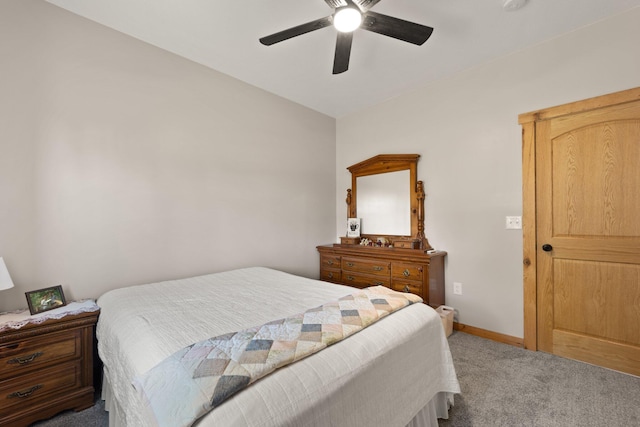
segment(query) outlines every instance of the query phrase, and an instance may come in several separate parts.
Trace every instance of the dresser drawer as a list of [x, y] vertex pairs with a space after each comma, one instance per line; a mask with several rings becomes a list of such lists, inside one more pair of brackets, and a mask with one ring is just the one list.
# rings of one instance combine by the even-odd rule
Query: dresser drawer
[[348, 272], [356, 272], [381, 276], [389, 277], [390, 267], [390, 262], [381, 260], [358, 258], [353, 258], [343, 257], [341, 263], [344, 274]]
[[355, 287], [359, 288], [363, 288], [371, 286], [383, 286], [390, 287], [390, 281], [389, 277], [376, 276], [364, 275], [346, 271], [343, 271], [342, 279], [342, 283], [346, 285]]
[[411, 280], [422, 280], [424, 272], [424, 266], [420, 264], [398, 263], [392, 263], [391, 274], [393, 278], [399, 278]]
[[25, 405], [32, 405], [50, 398], [52, 394], [59, 395], [77, 389], [81, 384], [81, 365], [80, 361], [71, 361], [66, 363], [39, 370], [30, 374], [10, 380], [0, 382], [0, 414], [5, 414]]
[[336, 255], [321, 254], [320, 259], [320, 264], [321, 270], [326, 268], [331, 269], [341, 269], [341, 257]]
[[68, 360], [72, 360], [80, 357], [82, 348], [81, 341], [81, 331], [78, 329], [74, 330], [64, 331], [26, 339], [19, 342], [0, 345], [0, 380], [23, 374], [28, 371], [53, 363], [59, 363]]
[[[381, 285], [403, 292], [413, 293], [421, 297], [425, 303], [435, 308], [445, 304], [444, 279], [444, 263], [446, 252], [440, 251], [428, 254], [424, 251], [412, 249], [405, 246], [390, 248], [373, 248], [365, 246], [355, 245], [332, 244], [317, 247], [321, 258], [320, 275], [324, 281], [335, 282], [336, 275], [341, 274], [340, 283], [358, 288]], [[412, 243], [415, 239], [407, 238], [399, 241]], [[334, 262], [340, 258], [340, 266], [336, 268]], [[328, 259], [332, 259], [334, 263], [328, 265]]]
[[322, 268], [320, 274], [320, 280], [336, 283], [341, 283], [341, 280], [342, 274], [341, 270]]
[[416, 281], [411, 281], [393, 278], [391, 288], [396, 291], [412, 293], [422, 297], [423, 295], [423, 286], [422, 282]]

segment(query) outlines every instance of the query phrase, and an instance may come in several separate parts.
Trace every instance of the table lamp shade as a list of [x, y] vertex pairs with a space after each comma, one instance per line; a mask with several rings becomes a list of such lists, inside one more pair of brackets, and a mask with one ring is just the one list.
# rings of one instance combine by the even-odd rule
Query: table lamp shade
[[9, 289], [14, 287], [14, 285], [8, 271], [6, 266], [2, 257], [0, 257], [0, 291], [3, 290]]

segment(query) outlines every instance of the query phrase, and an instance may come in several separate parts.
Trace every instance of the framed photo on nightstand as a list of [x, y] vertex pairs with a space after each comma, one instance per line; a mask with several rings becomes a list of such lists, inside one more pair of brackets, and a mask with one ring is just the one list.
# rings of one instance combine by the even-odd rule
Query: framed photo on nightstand
[[25, 293], [27, 300], [30, 312], [32, 315], [40, 313], [60, 307], [65, 306], [66, 302], [62, 288], [60, 285], [28, 292]]

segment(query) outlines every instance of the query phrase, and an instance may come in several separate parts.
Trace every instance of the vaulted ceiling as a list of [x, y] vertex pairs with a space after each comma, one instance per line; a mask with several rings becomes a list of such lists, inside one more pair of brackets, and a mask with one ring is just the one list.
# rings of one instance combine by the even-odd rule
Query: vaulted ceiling
[[332, 14], [333, 10], [327, 4], [337, 0], [231, 0], [46, 0], [51, 3], [92, 20], [333, 117], [341, 117], [456, 73], [550, 39], [639, 6], [640, 0], [530, 0], [518, 11], [504, 11], [503, 0], [382, 0], [373, 6], [372, 11], [433, 27], [434, 33], [424, 45], [418, 46], [368, 31], [358, 30], [354, 33], [349, 70], [333, 76], [332, 69], [337, 30], [330, 26], [269, 46], [260, 45], [258, 38]]

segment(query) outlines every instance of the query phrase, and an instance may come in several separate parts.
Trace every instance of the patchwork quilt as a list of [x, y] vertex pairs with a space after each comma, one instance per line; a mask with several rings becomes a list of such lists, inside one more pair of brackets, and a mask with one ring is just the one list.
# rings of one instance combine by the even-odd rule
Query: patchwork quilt
[[193, 344], [178, 351], [135, 380], [133, 384], [144, 400], [150, 413], [159, 427], [188, 427], [201, 417], [247, 386], [279, 368], [317, 352], [359, 331], [391, 313], [412, 304], [422, 302], [421, 298], [413, 294], [397, 292], [382, 286], [370, 287], [295, 315], [243, 330], [218, 336]]

